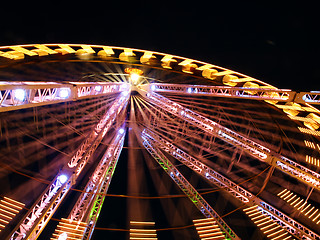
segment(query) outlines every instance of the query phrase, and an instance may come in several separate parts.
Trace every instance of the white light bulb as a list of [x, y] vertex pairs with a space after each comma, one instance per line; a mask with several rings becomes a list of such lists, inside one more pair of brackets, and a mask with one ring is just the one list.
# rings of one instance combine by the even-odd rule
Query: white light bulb
[[61, 98], [68, 98], [70, 93], [70, 89], [68, 88], [61, 88], [59, 92], [60, 99]]
[[14, 90], [14, 98], [19, 101], [24, 101], [26, 96], [26, 91], [23, 89], [18, 89]]
[[100, 92], [102, 90], [102, 86], [95, 86], [94, 89], [96, 92]]
[[68, 180], [68, 177], [65, 175], [63, 174], [59, 176], [58, 179], [62, 185], [63, 184]]

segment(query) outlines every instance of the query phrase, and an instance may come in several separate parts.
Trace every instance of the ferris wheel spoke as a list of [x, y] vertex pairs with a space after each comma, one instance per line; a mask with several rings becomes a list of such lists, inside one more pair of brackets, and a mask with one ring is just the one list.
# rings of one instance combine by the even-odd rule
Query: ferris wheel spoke
[[70, 101], [74, 101], [86, 98], [99, 97], [114, 93], [118, 93], [127, 88], [126, 83], [115, 83], [99, 82], [95, 83], [81, 82], [57, 83], [53, 82], [19, 82], [15, 83], [11, 82], [1, 82], [0, 89], [0, 112], [3, 112], [33, 107]]
[[209, 133], [214, 135], [222, 140], [243, 150], [252, 156], [259, 160], [267, 163], [286, 173], [310, 186], [320, 190], [320, 174], [317, 173], [285, 157], [273, 152], [268, 148], [223, 126], [185, 107], [158, 94], [151, 92], [146, 92], [140, 89], [140, 94], [142, 95], [157, 106], [167, 111], [177, 117], [185, 120]]
[[[231, 98], [258, 100], [285, 102], [309, 103], [312, 104], [320, 104], [320, 95], [318, 91], [304, 92], [296, 92], [291, 90], [283, 89], [278, 89], [271, 86], [267, 86], [261, 87], [257, 84], [253, 85], [252, 83], [246, 87], [247, 86], [242, 87], [224, 86], [217, 86], [195, 85], [179, 84], [157, 83], [150, 84], [146, 84], [142, 86], [143, 90], [164, 93], [169, 93], [182, 95], [195, 96], [209, 96]], [[248, 82], [248, 79], [246, 79], [242, 82]], [[238, 78], [235, 82], [239, 82]]]
[[206, 201], [188, 181], [183, 176], [178, 170], [154, 144], [150, 142], [148, 138], [146, 138], [142, 134], [143, 144], [146, 149], [158, 163], [173, 180], [179, 187], [189, 198], [206, 218], [214, 218], [221, 230], [225, 237], [226, 238], [235, 239], [240, 239], [236, 234], [218, 214]]
[[142, 138], [148, 141], [149, 144], [155, 146], [152, 148], [159, 148], [168, 153], [189, 168], [200, 175], [208, 181], [218, 186], [223, 189], [243, 203], [244, 203], [249, 207], [245, 209], [255, 209], [255, 217], [258, 213], [262, 216], [266, 216], [269, 217], [263, 221], [270, 219], [284, 230], [298, 238], [302, 239], [306, 238], [319, 239], [320, 236], [272, 206], [224, 176], [177, 147], [173, 143], [166, 140], [160, 136], [148, 130], [144, 129], [142, 133]]
[[[105, 195], [107, 192], [123, 146], [125, 136], [125, 132], [124, 128], [120, 128], [117, 132], [116, 135], [105, 152], [96, 168], [86, 185], [82, 193], [78, 198], [78, 199], [70, 213], [67, 219], [62, 219], [60, 223], [66, 222], [69, 224], [74, 223], [75, 227], [81, 229], [81, 225], [83, 228], [80, 234], [83, 237], [80, 239], [90, 239], [97, 221], [101, 209], [104, 201]], [[53, 239], [59, 239], [59, 237], [65, 235], [69, 237], [74, 237], [79, 238], [79, 235], [75, 234], [73, 229], [64, 228], [64, 229], [58, 227], [53, 235]]]
[[125, 90], [114, 102], [95, 127], [91, 134], [85, 140], [62, 171], [58, 174], [20, 222], [9, 237], [9, 239], [36, 239], [40, 234], [51, 218], [70, 189], [77, 179], [82, 170], [104, 137], [106, 133], [111, 127], [111, 125], [115, 122], [116, 118], [126, 106], [130, 97]]

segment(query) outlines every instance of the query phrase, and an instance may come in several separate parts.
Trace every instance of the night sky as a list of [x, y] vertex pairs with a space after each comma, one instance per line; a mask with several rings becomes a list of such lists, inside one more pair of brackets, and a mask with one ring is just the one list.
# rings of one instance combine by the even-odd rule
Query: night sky
[[295, 90], [319, 90], [318, 78], [319, 32], [319, 22], [316, 2], [306, 1], [216, 1], [170, 1], [166, 2], [150, 1], [129, 1], [125, 2], [115, 1], [96, 2], [92, 1], [84, 2], [57, 1], [39, 4], [34, 4], [30, 2], [16, 3], [11, 1], [1, 9], [1, 32], [0, 45], [35, 43], [76, 43], [99, 44], [137, 48], [164, 52], [204, 61], [232, 69], [267, 82], [281, 88], [287, 88]]

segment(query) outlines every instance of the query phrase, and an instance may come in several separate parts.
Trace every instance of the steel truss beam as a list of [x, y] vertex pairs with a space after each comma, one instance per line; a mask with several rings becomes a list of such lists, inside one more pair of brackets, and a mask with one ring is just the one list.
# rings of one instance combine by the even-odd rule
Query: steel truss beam
[[256, 196], [222, 175], [185, 152], [173, 144], [162, 137], [154, 133], [149, 130], [144, 129], [142, 133], [143, 139], [147, 139], [149, 143], [165, 151], [195, 172], [199, 174], [207, 180], [212, 183], [222, 188], [234, 197], [244, 203], [247, 203], [248, 206], [254, 206], [258, 205], [257, 208], [261, 213], [268, 216], [273, 222], [277, 224], [282, 228], [299, 239], [310, 239], [319, 240], [320, 236], [313, 232], [311, 230], [297, 222], [271, 205], [265, 202]]
[[140, 86], [147, 91], [171, 93], [182, 95], [187, 94], [185, 95], [193, 96], [202, 95], [218, 97], [237, 98], [251, 99], [260, 100], [265, 100], [282, 101], [287, 102], [293, 100], [296, 93], [290, 90], [286, 90], [270, 88], [253, 88], [239, 87], [217, 86], [194, 85], [155, 83]]
[[[87, 184], [70, 213], [67, 219], [63, 219], [70, 223], [74, 222], [81, 223], [85, 224], [82, 232], [81, 233], [82, 236], [77, 236], [78, 238], [85, 239], [90, 239], [97, 221], [105, 196], [107, 192], [114, 172], [123, 146], [125, 136], [125, 132], [123, 128], [118, 131], [108, 147], [89, 180]], [[61, 234], [68, 234], [68, 230], [64, 233], [56, 229], [54, 236], [58, 239]]]
[[143, 144], [146, 149], [157, 162], [173, 180], [179, 187], [189, 198], [206, 218], [214, 218], [227, 239], [240, 239], [228, 225], [224, 221], [216, 212], [197, 191], [184, 177], [178, 170], [154, 144], [150, 142], [148, 138], [143, 135], [142, 134]]
[[[13, 240], [30, 239], [34, 240], [38, 237], [72, 186], [74, 184], [82, 170], [95, 150], [102, 140], [104, 136], [111, 126], [122, 109], [127, 105], [129, 98], [129, 89], [126, 90], [115, 101], [99, 122], [93, 131], [79, 148], [68, 164], [55, 178], [49, 185], [47, 188], [26, 214], [7, 239]], [[66, 178], [64, 183], [61, 178], [62, 174]]]
[[71, 82], [67, 83], [43, 82], [0, 82], [0, 112], [15, 110], [26, 108], [39, 106], [63, 102], [72, 101], [98, 96], [103, 96], [108, 94], [120, 92], [128, 88], [126, 83], [93, 82]]
[[89, 180], [85, 188], [83, 193], [79, 196], [77, 201], [75, 205], [68, 216], [67, 220], [71, 222], [77, 221], [78, 222], [86, 223], [85, 230], [84, 228], [82, 239], [90, 239], [98, 218], [105, 196], [108, 189], [119, 157], [123, 146], [125, 135], [124, 129], [118, 131], [116, 135], [105, 152], [103, 156]]
[[268, 148], [219, 124], [179, 104], [154, 92], [146, 92], [142, 90], [139, 90], [140, 94], [145, 97], [151, 102], [157, 106], [178, 117], [190, 123], [232, 145], [241, 149], [255, 158], [259, 160], [267, 163], [310, 186], [320, 190], [320, 174], [317, 173], [277, 153], [273, 152]]
[[320, 104], [320, 92], [296, 92], [291, 90], [285, 89], [278, 89], [270, 86], [270, 87], [267, 86], [258, 88], [244, 87], [215, 86], [198, 85], [176, 84], [154, 83], [150, 84], [146, 84], [139, 87], [149, 92], [151, 91], [158, 92], [172, 93], [176, 94], [194, 96], [202, 96], [202, 95], [218, 97], [237, 98], [257, 100], [277, 101], [284, 102], [311, 103], [309, 104]]

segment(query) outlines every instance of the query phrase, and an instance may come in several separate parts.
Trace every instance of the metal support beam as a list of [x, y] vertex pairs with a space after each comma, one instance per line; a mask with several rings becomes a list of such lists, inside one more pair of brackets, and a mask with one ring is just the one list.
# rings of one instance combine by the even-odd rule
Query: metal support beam
[[[85, 223], [85, 227], [81, 234], [82, 234], [82, 239], [90, 239], [95, 226], [107, 191], [111, 182], [112, 177], [123, 146], [125, 136], [125, 132], [124, 128], [120, 128], [117, 132], [116, 135], [105, 152], [103, 156], [89, 180], [86, 185], [83, 192], [78, 198], [78, 199], [66, 220], [71, 223], [72, 222], [78, 222]], [[53, 235], [58, 237], [61, 234], [65, 233], [57, 231], [57, 234]], [[68, 234], [66, 231], [65, 234]]]
[[267, 163], [310, 186], [320, 190], [320, 174], [317, 173], [285, 157], [272, 151], [268, 148], [250, 139], [227, 128], [210, 119], [207, 118], [167, 98], [153, 92], [147, 92], [139, 89], [140, 94], [145, 97], [151, 102], [157, 106], [178, 117], [219, 138], [220, 139], [240, 149], [259, 160]]
[[151, 91], [158, 92], [172, 93], [175, 94], [193, 96], [203, 96], [201, 95], [218, 97], [237, 98], [258, 100], [269, 100], [285, 102], [289, 102], [293, 100], [296, 93], [294, 91], [272, 88], [252, 88], [240, 87], [218, 86], [194, 85], [154, 83], [153, 83], [141, 86], [141, 88], [149, 92]]
[[121, 92], [128, 88], [128, 84], [124, 83], [94, 82], [96, 83], [86, 82], [70, 82], [66, 83], [44, 82], [0, 82], [0, 112], [4, 112], [26, 108], [58, 103], [62, 102], [73, 101], [92, 97], [108, 95], [109, 94]]
[[249, 206], [257, 206], [257, 210], [266, 215], [275, 223], [285, 230], [299, 239], [310, 239], [319, 240], [320, 236], [280, 211], [271, 205], [263, 201], [248, 191], [211, 168], [193, 157], [162, 137], [146, 129], [142, 133], [142, 138], [147, 140], [149, 144], [151, 144], [163, 150], [200, 175], [208, 181], [222, 188], [227, 192], [240, 201], [247, 204]]
[[45, 191], [34, 204], [13, 231], [7, 239], [13, 240], [30, 239], [34, 240], [38, 237], [72, 186], [97, 147], [100, 143], [106, 133], [110, 128], [119, 113], [127, 105], [129, 98], [129, 88], [118, 97], [110, 108], [105, 114], [95, 128], [91, 134], [84, 142], [77, 151], [66, 167], [58, 174]]
[[306, 92], [297, 92], [287, 89], [278, 89], [270, 86], [260, 87], [240, 87], [218, 86], [197, 85], [177, 84], [155, 83], [150, 84], [146, 84], [139, 87], [149, 92], [152, 91], [162, 93], [160, 92], [192, 96], [212, 96], [217, 97], [236, 98], [240, 99], [263, 100], [271, 101], [288, 102], [306, 103], [313, 104], [320, 104], [320, 92], [316, 91]]
[[158, 163], [173, 180], [179, 187], [189, 198], [206, 218], [214, 218], [217, 223], [227, 239], [240, 239], [235, 233], [216, 212], [197, 191], [184, 177], [178, 170], [155, 145], [150, 142], [148, 138], [146, 138], [142, 134], [143, 144], [146, 149]]

